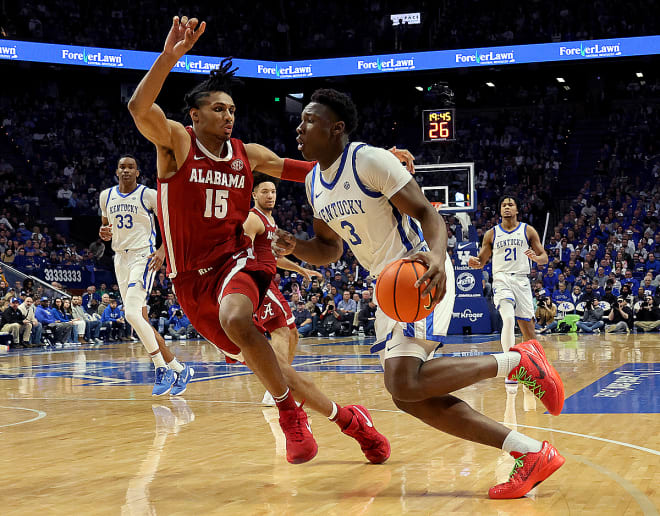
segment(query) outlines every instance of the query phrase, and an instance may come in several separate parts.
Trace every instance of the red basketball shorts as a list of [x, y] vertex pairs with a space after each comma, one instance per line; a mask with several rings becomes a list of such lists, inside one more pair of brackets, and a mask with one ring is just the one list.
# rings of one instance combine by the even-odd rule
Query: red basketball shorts
[[264, 270], [254, 257], [251, 248], [229, 256], [220, 266], [180, 273], [172, 280], [174, 291], [183, 310], [196, 330], [205, 338], [222, 350], [237, 356], [241, 350], [227, 336], [220, 323], [220, 302], [226, 295], [239, 293], [248, 297], [253, 305], [253, 313], [260, 306], [272, 279], [272, 273]]
[[292, 329], [295, 328], [295, 319], [288, 303], [277, 287], [272, 282], [258, 309], [254, 316], [255, 320], [255, 324], [261, 331], [267, 331], [271, 333], [278, 328], [288, 327]]

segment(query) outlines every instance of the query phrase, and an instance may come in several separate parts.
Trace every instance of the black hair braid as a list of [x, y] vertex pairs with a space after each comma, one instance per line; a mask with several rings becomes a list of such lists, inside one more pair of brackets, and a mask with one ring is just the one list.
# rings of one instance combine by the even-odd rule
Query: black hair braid
[[184, 96], [185, 110], [186, 114], [192, 108], [199, 108], [201, 100], [216, 91], [221, 91], [231, 95], [231, 90], [232, 86], [235, 81], [235, 73], [239, 67], [232, 68], [232, 57], [228, 57], [223, 59], [217, 69], [212, 70], [208, 78], [202, 82], [198, 84]]

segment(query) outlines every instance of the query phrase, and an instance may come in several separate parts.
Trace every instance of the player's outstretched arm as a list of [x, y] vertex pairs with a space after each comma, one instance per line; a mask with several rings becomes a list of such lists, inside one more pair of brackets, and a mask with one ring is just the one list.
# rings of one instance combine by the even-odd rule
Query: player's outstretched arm
[[243, 224], [243, 229], [245, 234], [253, 241], [257, 235], [264, 233], [265, 229], [264, 223], [262, 221], [255, 213], [249, 212], [246, 220]]
[[254, 143], [250, 143], [245, 146], [251, 169], [261, 172], [274, 177], [297, 182], [304, 182], [307, 174], [314, 166], [317, 162], [311, 162], [295, 160], [280, 157], [271, 150], [262, 145]]
[[276, 263], [277, 267], [283, 269], [292, 271], [301, 274], [309, 281], [314, 277], [322, 278], [323, 275], [319, 272], [311, 269], [307, 269], [292, 261], [287, 258], [283, 257], [279, 257]]
[[540, 265], [544, 265], [548, 263], [548, 256], [540, 241], [538, 233], [533, 227], [527, 225], [526, 231], [531, 249], [529, 249], [524, 253], [529, 259]]
[[155, 102], [167, 76], [179, 59], [191, 49], [205, 30], [206, 26], [205, 21], [198, 25], [197, 18], [188, 19], [185, 15], [180, 19], [176, 15], [166, 40], [163, 51], [158, 57], [148, 72], [138, 85], [128, 104], [128, 108], [140, 132], [155, 145], [174, 150], [173, 133], [185, 131], [181, 123], [166, 119], [163, 111]]
[[468, 266], [472, 268], [479, 269], [483, 268], [488, 262], [491, 257], [492, 253], [493, 237], [493, 230], [489, 229], [484, 236], [481, 249], [477, 257], [471, 256], [468, 261]]
[[343, 241], [324, 221], [314, 218], [314, 229], [315, 235], [312, 239], [306, 240], [300, 240], [295, 238], [291, 233], [278, 229], [272, 244], [273, 252], [278, 259], [289, 254], [293, 254], [300, 259], [310, 264], [318, 266], [325, 265], [332, 263], [340, 259], [343, 253]]

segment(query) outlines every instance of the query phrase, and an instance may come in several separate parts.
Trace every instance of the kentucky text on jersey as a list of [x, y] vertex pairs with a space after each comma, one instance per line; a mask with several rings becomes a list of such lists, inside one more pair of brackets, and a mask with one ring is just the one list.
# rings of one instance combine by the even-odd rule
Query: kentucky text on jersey
[[333, 202], [322, 208], [318, 209], [318, 212], [321, 217], [326, 223], [336, 218], [344, 217], [353, 214], [365, 213], [362, 207], [362, 201], [357, 199], [353, 200], [344, 200]]
[[211, 184], [219, 186], [223, 186], [233, 188], [244, 188], [245, 175], [224, 173], [220, 171], [208, 170], [192, 168], [189, 180], [191, 182], [206, 184]]
[[508, 247], [514, 247], [516, 246], [525, 247], [527, 243], [523, 240], [515, 238], [511, 238], [507, 239], [498, 240], [495, 244], [495, 248], [498, 249]]
[[138, 206], [130, 204], [117, 204], [109, 206], [109, 214], [114, 214], [120, 212], [127, 212], [135, 214], [139, 213], [138, 212]]

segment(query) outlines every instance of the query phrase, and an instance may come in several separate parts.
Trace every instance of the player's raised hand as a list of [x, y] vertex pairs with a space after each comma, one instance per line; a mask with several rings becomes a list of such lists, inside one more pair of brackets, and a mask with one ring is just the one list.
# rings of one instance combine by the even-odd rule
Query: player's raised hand
[[399, 161], [404, 164], [406, 168], [411, 174], [415, 174], [414, 163], [415, 157], [406, 149], [399, 149], [395, 146], [391, 148], [390, 147], [389, 151], [396, 156]]
[[468, 260], [468, 266], [475, 269], [481, 269], [483, 266], [477, 256], [470, 256]]
[[199, 23], [197, 18], [188, 19], [188, 16], [174, 16], [172, 26], [166, 39], [163, 52], [174, 56], [178, 59], [190, 51], [199, 38], [204, 33], [206, 26], [206, 22]]
[[149, 255], [148, 258], [149, 270], [154, 271], [158, 271], [161, 267], [164, 262], [165, 258], [165, 249], [162, 244], [161, 247]]
[[307, 281], [311, 282], [312, 281], [312, 277], [315, 277], [322, 278], [323, 276], [320, 272], [313, 270], [303, 268], [300, 272], [304, 277]]
[[294, 250], [296, 245], [296, 240], [293, 234], [279, 228], [278, 228], [274, 236], [271, 246], [274, 256], [278, 258], [291, 254]]
[[435, 294], [431, 300], [431, 304], [434, 305], [443, 299], [446, 293], [446, 281], [447, 281], [444, 261], [439, 260], [435, 253], [428, 252], [419, 252], [405, 258], [406, 260], [422, 262], [428, 269], [415, 283], [416, 288], [422, 285], [426, 285], [421, 294], [422, 297], [430, 295], [435, 287]]
[[105, 225], [100, 227], [99, 232], [99, 236], [102, 240], [106, 241], [110, 241], [112, 238], [112, 224], [108, 224], [110, 225]]

